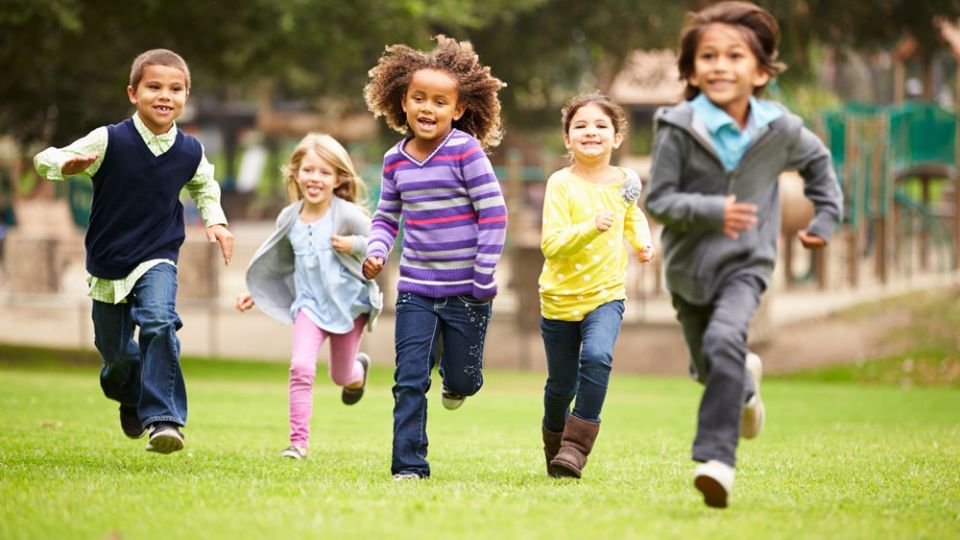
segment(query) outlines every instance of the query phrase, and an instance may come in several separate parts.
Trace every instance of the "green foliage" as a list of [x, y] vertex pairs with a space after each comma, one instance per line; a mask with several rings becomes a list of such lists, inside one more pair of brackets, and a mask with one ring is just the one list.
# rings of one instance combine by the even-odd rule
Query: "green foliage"
[[711, 538], [945, 538], [960, 535], [960, 477], [960, 400], [955, 390], [891, 388], [772, 380], [764, 388], [770, 422], [759, 439], [741, 444], [732, 506], [724, 512], [705, 508], [692, 486], [689, 447], [700, 387], [685, 379], [614, 375], [604, 411], [603, 427], [582, 482], [546, 478], [539, 435], [543, 374], [487, 372], [485, 388], [454, 413], [439, 407], [439, 383], [431, 390], [429, 415], [431, 480], [397, 485], [389, 477], [391, 419], [390, 370], [376, 366], [365, 399], [352, 408], [339, 403], [339, 388], [318, 377], [309, 459], [298, 463], [277, 457], [287, 440], [286, 365], [203, 361], [184, 360], [191, 407], [185, 451], [165, 457], [143, 451], [144, 440], [126, 440], [119, 430], [116, 407], [100, 395], [95, 364], [57, 370], [38, 370], [25, 364], [0, 367], [0, 538], [153, 538], [162, 529], [164, 538], [420, 538], [438, 536], [461, 538], [702, 538], [708, 531]]

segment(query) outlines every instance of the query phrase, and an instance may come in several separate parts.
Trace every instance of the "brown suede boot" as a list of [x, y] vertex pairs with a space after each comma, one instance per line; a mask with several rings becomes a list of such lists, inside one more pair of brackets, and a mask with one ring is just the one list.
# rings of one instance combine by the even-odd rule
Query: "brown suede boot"
[[561, 441], [561, 447], [557, 455], [550, 463], [549, 469], [552, 476], [580, 478], [598, 433], [600, 424], [584, 420], [571, 414], [567, 418]]
[[554, 476], [550, 469], [550, 462], [556, 457], [561, 445], [562, 432], [556, 432], [549, 430], [546, 426], [542, 425], [542, 435], [544, 446], [544, 454], [546, 462], [546, 466], [548, 475]]

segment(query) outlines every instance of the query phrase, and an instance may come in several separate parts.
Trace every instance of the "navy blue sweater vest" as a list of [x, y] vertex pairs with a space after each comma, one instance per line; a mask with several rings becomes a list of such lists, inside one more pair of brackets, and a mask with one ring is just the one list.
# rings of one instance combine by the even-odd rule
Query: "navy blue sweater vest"
[[88, 228], [85, 239], [87, 271], [95, 277], [109, 279], [125, 278], [140, 263], [159, 257], [177, 261], [180, 247], [185, 237], [183, 211], [179, 196], [184, 185], [195, 175], [202, 156], [202, 147], [196, 139], [179, 131], [172, 147], [159, 156], [154, 156], [137, 130], [131, 118], [121, 123], [108, 126], [108, 143], [106, 153], [99, 169], [92, 177], [94, 190]]

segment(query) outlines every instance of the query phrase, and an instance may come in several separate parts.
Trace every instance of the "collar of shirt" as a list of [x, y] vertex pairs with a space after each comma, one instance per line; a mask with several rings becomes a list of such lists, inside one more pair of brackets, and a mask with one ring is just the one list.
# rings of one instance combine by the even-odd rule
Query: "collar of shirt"
[[174, 144], [178, 130], [175, 122], [167, 132], [159, 135], [154, 134], [143, 122], [136, 112], [133, 116], [134, 124], [137, 131], [141, 136], [149, 148], [159, 150], [159, 153], [164, 153]]
[[[705, 94], [701, 93], [689, 103], [711, 135], [717, 136], [721, 129], [727, 126], [736, 132], [741, 132], [740, 127], [730, 115], [707, 98]], [[753, 133], [774, 121], [783, 114], [779, 108], [769, 102], [761, 101], [752, 96], [748, 99], [750, 105], [748, 119], [743, 131], [749, 133]]]

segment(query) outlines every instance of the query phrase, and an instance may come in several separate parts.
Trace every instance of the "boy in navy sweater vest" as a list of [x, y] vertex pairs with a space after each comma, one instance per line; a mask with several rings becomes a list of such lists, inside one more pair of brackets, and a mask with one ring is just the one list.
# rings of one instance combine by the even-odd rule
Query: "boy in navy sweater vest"
[[[156, 49], [139, 54], [132, 66], [128, 94], [137, 114], [118, 124], [101, 127], [64, 148], [47, 148], [33, 159], [40, 175], [52, 181], [79, 174], [90, 176], [95, 189], [85, 241], [89, 294], [93, 301], [92, 314], [96, 347], [103, 359], [100, 380], [105, 396], [119, 402], [121, 428], [129, 438], [140, 438], [149, 430], [148, 451], [166, 454], [182, 449], [184, 437], [180, 430], [187, 420], [187, 399], [179, 358], [180, 344], [176, 332], [182, 325], [175, 308], [177, 286], [176, 263], [185, 235], [180, 191], [186, 187], [206, 225], [208, 241], [220, 244], [225, 264], [230, 262], [234, 242], [220, 204], [220, 190], [199, 141], [179, 130], [175, 124], [189, 95], [190, 77], [186, 62], [172, 50]], [[133, 340], [134, 328], [139, 327], [139, 340]]]

